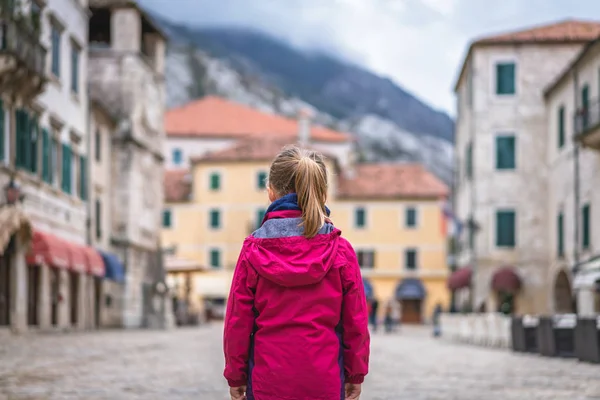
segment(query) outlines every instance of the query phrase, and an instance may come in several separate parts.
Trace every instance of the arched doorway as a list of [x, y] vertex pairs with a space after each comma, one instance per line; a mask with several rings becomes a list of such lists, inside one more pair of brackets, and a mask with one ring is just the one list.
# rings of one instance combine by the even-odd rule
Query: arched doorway
[[554, 309], [556, 313], [574, 313], [575, 309], [574, 305], [575, 305], [573, 294], [572, 295], [571, 283], [567, 274], [564, 270], [561, 270], [556, 277], [554, 284]]

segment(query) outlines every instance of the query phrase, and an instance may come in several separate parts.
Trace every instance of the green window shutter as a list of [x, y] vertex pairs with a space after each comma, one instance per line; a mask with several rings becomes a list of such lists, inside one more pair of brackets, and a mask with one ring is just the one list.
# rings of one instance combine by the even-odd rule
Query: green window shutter
[[71, 170], [72, 158], [70, 146], [67, 144], [63, 144], [62, 147], [62, 186], [61, 184], [62, 190], [66, 193], [71, 193]]
[[36, 174], [38, 170], [38, 159], [39, 127], [37, 118], [33, 117], [30, 118], [29, 131], [29, 144], [28, 142], [29, 150], [29, 162], [28, 166], [30, 172]]
[[581, 95], [581, 109], [583, 114], [582, 115], [582, 124], [584, 129], [588, 127], [590, 109], [589, 111], [589, 87], [590, 86], [586, 85], [582, 88]]
[[100, 201], [96, 199], [95, 204], [95, 222], [96, 238], [101, 240], [102, 236], [102, 206]]
[[220, 175], [217, 173], [212, 173], [210, 177], [210, 186], [211, 190], [219, 190], [220, 188]]
[[164, 210], [163, 213], [163, 227], [164, 227], [168, 228], [172, 226], [172, 215], [171, 210]]
[[515, 247], [516, 243], [515, 233], [516, 217], [516, 213], [513, 211], [498, 211], [496, 214], [496, 246], [501, 247]]
[[220, 211], [218, 210], [211, 210], [210, 213], [210, 224], [211, 228], [219, 228], [220, 226]]
[[52, 46], [51, 53], [52, 56], [51, 61], [51, 71], [56, 77], [60, 77], [60, 56], [61, 34], [56, 26], [52, 26], [51, 31], [51, 48]]
[[72, 42], [71, 47], [71, 90], [75, 93], [79, 93], [79, 57], [80, 51]]
[[358, 227], [364, 227], [366, 223], [366, 212], [364, 208], [357, 208], [355, 211], [355, 226]]
[[514, 63], [501, 63], [496, 65], [496, 93], [499, 95], [511, 95], [515, 93], [515, 87], [516, 69]]
[[266, 172], [259, 172], [257, 176], [257, 185], [258, 189], [264, 189], [266, 188], [267, 174]]
[[405, 214], [405, 225], [408, 227], [415, 227], [417, 224], [417, 219], [416, 210], [414, 207], [410, 207], [406, 209]]
[[59, 165], [58, 154], [60, 146], [57, 139], [50, 138], [50, 165], [49, 169], [48, 174], [49, 183], [54, 183], [56, 178], [58, 178], [58, 167]]
[[591, 237], [590, 213], [591, 213], [589, 204], [585, 204], [582, 209], [582, 249], [590, 249]]
[[417, 251], [413, 249], [409, 250], [405, 250], [405, 265], [406, 269], [413, 270], [417, 269]]
[[472, 178], [473, 170], [473, 148], [472, 143], [467, 144], [466, 155], [466, 167], [465, 165], [466, 175], [469, 180], [470, 179]]
[[257, 215], [257, 219], [256, 217], [257, 223], [257, 228], [260, 227], [265, 216], [266, 212], [265, 208], [260, 210], [258, 210]]
[[210, 252], [210, 263], [211, 267], [215, 268], [219, 268], [221, 265], [221, 259], [220, 251], [217, 249], [211, 249]]
[[42, 132], [42, 177], [43, 181], [48, 183], [52, 183], [51, 156], [51, 140], [49, 131], [47, 129], [43, 129]]
[[25, 114], [22, 109], [18, 109], [15, 113], [15, 136], [16, 134], [15, 141], [15, 166], [18, 168], [26, 168], [26, 155], [25, 151], [26, 147], [26, 127]]
[[561, 212], [558, 216], [557, 221], [557, 255], [560, 257], [564, 256], [564, 217], [562, 213]]
[[87, 200], [87, 160], [85, 156], [81, 156], [80, 159], [80, 166], [79, 164], [80, 170], [79, 179], [80, 185], [79, 190], [80, 188], [80, 198], [83, 200]]
[[0, 161], [4, 161], [5, 159], [5, 137], [6, 139], [5, 132], [5, 111], [3, 106], [3, 102], [4, 101], [0, 100]]
[[515, 155], [516, 149], [516, 141], [514, 136], [501, 136], [496, 138], [496, 169], [502, 170], [511, 169], [515, 169], [516, 165], [516, 159]]
[[565, 110], [564, 106], [559, 107], [558, 116], [558, 149], [562, 148], [565, 144]]

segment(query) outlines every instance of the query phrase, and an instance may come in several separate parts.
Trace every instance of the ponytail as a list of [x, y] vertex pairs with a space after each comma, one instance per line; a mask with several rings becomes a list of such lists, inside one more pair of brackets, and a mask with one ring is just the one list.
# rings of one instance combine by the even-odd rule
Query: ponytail
[[269, 176], [269, 186], [280, 196], [290, 193], [297, 193], [298, 206], [302, 211], [302, 225], [304, 229], [304, 237], [309, 238], [315, 237], [325, 222], [326, 216], [325, 203], [327, 199], [327, 170], [323, 156], [319, 153], [291, 145], [284, 148], [276, 157], [271, 166]]
[[304, 229], [304, 237], [311, 238], [315, 236], [324, 224], [326, 216], [325, 209], [325, 205], [327, 194], [327, 180], [326, 173], [315, 160], [308, 156], [304, 156], [299, 159], [295, 175], [295, 186], [298, 199], [298, 205], [302, 211], [302, 225]]

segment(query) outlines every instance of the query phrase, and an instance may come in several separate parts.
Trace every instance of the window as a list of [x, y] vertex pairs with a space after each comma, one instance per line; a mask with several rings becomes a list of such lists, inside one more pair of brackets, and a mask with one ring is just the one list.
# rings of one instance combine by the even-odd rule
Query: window
[[497, 63], [496, 66], [496, 93], [499, 95], [511, 95], [515, 94], [515, 82], [516, 68], [514, 63]]
[[557, 221], [557, 253], [558, 257], [563, 257], [564, 255], [564, 217], [562, 213], [561, 212], [558, 216]]
[[27, 110], [20, 109], [15, 112], [16, 124], [16, 154], [15, 163], [16, 167], [33, 173], [37, 173], [38, 143], [38, 133], [39, 129], [36, 118], [31, 116]]
[[373, 250], [361, 250], [357, 251], [357, 258], [360, 268], [366, 268], [370, 269], [374, 268], [374, 262], [375, 254]]
[[256, 224], [257, 228], [260, 227], [265, 216], [266, 212], [266, 210], [265, 209], [262, 209], [258, 210], [256, 218]]
[[558, 119], [557, 123], [558, 127], [558, 148], [561, 149], [565, 144], [565, 110], [564, 106], [561, 106], [558, 111]]
[[496, 169], [501, 170], [510, 170], [515, 169], [516, 165], [516, 159], [515, 155], [516, 141], [514, 136], [497, 136], [496, 139]]
[[469, 142], [467, 146], [465, 157], [465, 161], [466, 163], [465, 168], [465, 172], [467, 179], [472, 179], [473, 169], [473, 149], [472, 142]]
[[220, 228], [221, 221], [220, 220], [220, 211], [218, 210], [211, 210], [210, 213], [210, 227], [214, 229]]
[[415, 249], [409, 249], [405, 250], [405, 268], [409, 270], [413, 270], [417, 269], [418, 263], [417, 254], [417, 250]]
[[51, 140], [50, 133], [45, 127], [42, 131], [42, 180], [47, 183], [52, 183], [53, 176], [52, 165], [52, 144]]
[[405, 226], [408, 227], [413, 228], [417, 226], [417, 211], [415, 207], [407, 207], [405, 211]]
[[72, 42], [71, 45], [71, 90], [75, 93], [79, 93], [79, 83], [80, 53], [81, 51], [79, 47], [76, 43]]
[[99, 129], [96, 129], [95, 134], [95, 159], [98, 163], [99, 162], [101, 161], [102, 151], [102, 138], [101, 133]]
[[62, 166], [61, 185], [61, 189], [66, 193], [71, 193], [71, 166], [72, 162], [71, 155], [71, 149], [69, 145], [63, 143], [61, 148], [62, 152]]
[[515, 211], [511, 210], [505, 210], [503, 211], [497, 211], [496, 216], [496, 246], [501, 247], [507, 247], [511, 248], [515, 247], [516, 243], [516, 234], [515, 230], [516, 220], [516, 215]]
[[221, 265], [221, 257], [220, 250], [216, 249], [211, 249], [210, 252], [210, 266], [214, 268], [219, 268]]
[[591, 238], [591, 234], [590, 215], [591, 213], [589, 204], [585, 204], [582, 208], [582, 247], [585, 251], [590, 248]]
[[220, 189], [220, 174], [215, 172], [210, 175], [210, 189], [214, 191], [216, 191]]
[[267, 177], [267, 173], [263, 171], [262, 171], [258, 173], [257, 178], [257, 186], [259, 190], [262, 190], [266, 188]]
[[52, 46], [51, 53], [51, 71], [56, 77], [60, 77], [60, 58], [61, 34], [60, 29], [55, 25], [51, 25], [51, 48]]
[[79, 170], [80, 174], [79, 179], [79, 195], [82, 200], [87, 200], [87, 181], [88, 183], [87, 174], [87, 160], [85, 156], [81, 156], [79, 161], [79, 165], [80, 169]]
[[364, 208], [360, 207], [355, 210], [355, 226], [360, 228], [365, 227], [366, 223], [366, 211]]
[[95, 219], [96, 239], [101, 239], [102, 235], [102, 208], [100, 200], [97, 199], [95, 202]]
[[164, 210], [163, 209], [162, 222], [163, 227], [168, 228], [172, 227], [172, 211], [168, 209]]
[[173, 162], [176, 165], [180, 165], [182, 162], [182, 150], [178, 148], [174, 148], [172, 152]]

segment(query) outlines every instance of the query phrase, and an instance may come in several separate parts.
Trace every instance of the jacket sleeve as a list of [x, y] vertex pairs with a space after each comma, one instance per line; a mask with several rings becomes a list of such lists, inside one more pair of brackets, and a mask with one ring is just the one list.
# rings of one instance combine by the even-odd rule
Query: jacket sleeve
[[244, 256], [243, 248], [235, 269], [227, 305], [224, 327], [224, 344], [225, 366], [224, 375], [230, 387], [237, 387], [247, 385], [250, 343], [253, 330], [255, 317], [253, 308], [254, 304], [254, 287], [251, 283], [254, 271], [247, 261]]
[[345, 253], [347, 262], [342, 271], [342, 279], [344, 294], [342, 308], [342, 317], [343, 333], [342, 337], [344, 350], [344, 358], [345, 380], [348, 383], [362, 383], [368, 372], [369, 357], [370, 351], [370, 337], [368, 327], [368, 314], [367, 305], [363, 282], [355, 252], [348, 243]]

